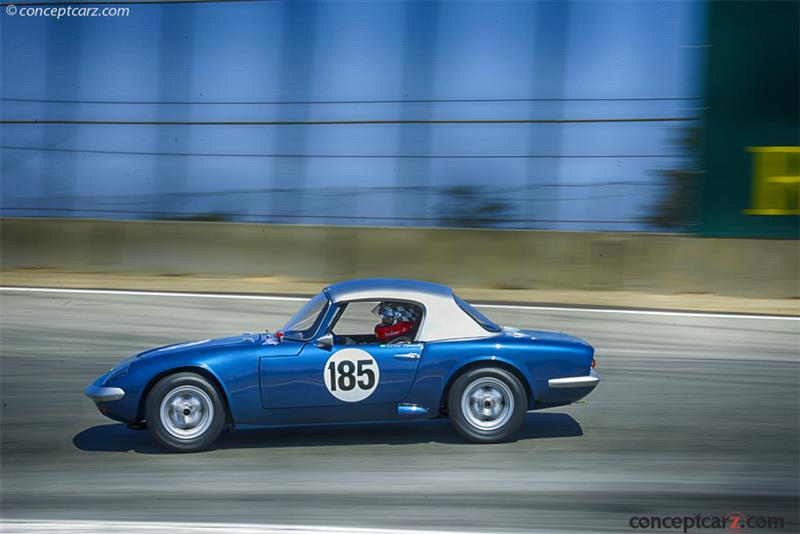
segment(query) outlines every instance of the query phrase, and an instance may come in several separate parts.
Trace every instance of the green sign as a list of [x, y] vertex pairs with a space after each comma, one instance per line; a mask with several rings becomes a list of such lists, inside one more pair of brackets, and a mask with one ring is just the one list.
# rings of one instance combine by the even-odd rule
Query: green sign
[[800, 212], [798, 208], [798, 158], [800, 142], [800, 19], [797, 3], [780, 1], [734, 2], [719, 1], [710, 5], [710, 46], [707, 60], [704, 156], [705, 170], [700, 206], [700, 233], [708, 236], [755, 237], [800, 237]]

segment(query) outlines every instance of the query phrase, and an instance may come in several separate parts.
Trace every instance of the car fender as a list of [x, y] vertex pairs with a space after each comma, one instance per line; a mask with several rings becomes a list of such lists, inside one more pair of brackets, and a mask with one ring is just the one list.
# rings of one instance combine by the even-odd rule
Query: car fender
[[145, 382], [139, 400], [139, 406], [137, 412], [139, 416], [144, 416], [144, 406], [148, 393], [157, 382], [162, 378], [177, 373], [186, 372], [198, 374], [212, 379], [215, 386], [219, 389], [225, 403], [228, 418], [233, 420], [230, 391], [227, 384], [214, 369], [203, 362], [186, 362], [152, 372]]
[[247, 407], [257, 401], [258, 394], [257, 357], [251, 350], [189, 351], [156, 358], [144, 357], [132, 363], [130, 371], [126, 378], [132, 395], [136, 395], [137, 399], [135, 417], [143, 418], [143, 409], [147, 394], [152, 387], [161, 377], [178, 372], [196, 372], [207, 377], [215, 382], [225, 399], [229, 415], [235, 421], [249, 417], [249, 413], [241, 413], [244, 406], [244, 412], [248, 411]]
[[445, 378], [444, 382], [444, 386], [441, 393], [443, 399], [446, 394], [458, 375], [462, 373], [466, 368], [477, 366], [480, 364], [500, 364], [508, 367], [515, 371], [517, 375], [523, 379], [522, 384], [529, 396], [529, 405], [533, 400], [535, 394], [533, 377], [531, 375], [526, 366], [520, 364], [512, 359], [493, 355], [477, 355], [461, 361], [453, 368]]

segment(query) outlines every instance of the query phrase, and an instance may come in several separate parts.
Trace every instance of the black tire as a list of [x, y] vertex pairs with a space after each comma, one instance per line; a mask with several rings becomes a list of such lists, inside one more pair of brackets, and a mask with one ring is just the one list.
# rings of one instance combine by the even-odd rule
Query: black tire
[[[146, 415], [147, 427], [156, 441], [165, 448], [178, 452], [192, 452], [205, 449], [215, 441], [224, 428], [226, 420], [225, 404], [216, 388], [205, 378], [197, 374], [186, 372], [181, 372], [163, 378], [156, 383], [146, 398]], [[171, 417], [179, 419], [183, 416], [183, 420], [178, 422]]]
[[509, 440], [517, 431], [523, 422], [527, 411], [528, 400], [526, 390], [515, 375], [503, 369], [495, 367], [482, 367], [467, 371], [456, 379], [448, 393], [447, 408], [452, 426], [467, 440], [477, 443], [495, 443]]

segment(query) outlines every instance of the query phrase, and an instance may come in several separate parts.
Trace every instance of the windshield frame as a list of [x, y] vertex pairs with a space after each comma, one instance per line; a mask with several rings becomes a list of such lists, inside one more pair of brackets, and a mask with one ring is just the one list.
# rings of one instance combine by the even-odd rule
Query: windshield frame
[[486, 331], [494, 333], [499, 333], [503, 331], [502, 327], [490, 319], [466, 301], [457, 295], [454, 294], [453, 296], [456, 303], [460, 309]]
[[[307, 301], [286, 323], [281, 331], [284, 338], [297, 341], [306, 342], [315, 339], [323, 324], [328, 311], [330, 310], [331, 302], [329, 297], [326, 292], [321, 292]], [[310, 315], [321, 303], [322, 305], [315, 317], [313, 322], [309, 328], [302, 330], [289, 328], [305, 319], [310, 319]]]

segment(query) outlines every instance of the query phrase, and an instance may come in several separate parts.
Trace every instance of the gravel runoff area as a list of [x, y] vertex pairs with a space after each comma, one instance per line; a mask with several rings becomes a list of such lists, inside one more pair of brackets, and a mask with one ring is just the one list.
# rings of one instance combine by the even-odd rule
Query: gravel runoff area
[[[628, 291], [599, 291], [524, 289], [510, 289], [454, 286], [455, 290], [466, 299], [478, 302], [494, 302], [586, 307], [617, 307], [643, 309], [754, 314], [800, 315], [800, 298], [748, 298], [711, 294], [659, 294]], [[159, 291], [302, 295], [316, 294], [324, 286], [337, 280], [318, 281], [273, 277], [253, 277], [199, 276], [195, 275], [173, 276], [150, 274], [69, 272], [40, 269], [0, 270], [0, 286], [15, 286], [67, 288], [92, 288]]]

